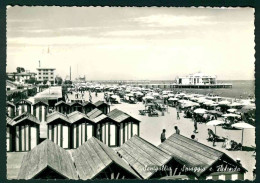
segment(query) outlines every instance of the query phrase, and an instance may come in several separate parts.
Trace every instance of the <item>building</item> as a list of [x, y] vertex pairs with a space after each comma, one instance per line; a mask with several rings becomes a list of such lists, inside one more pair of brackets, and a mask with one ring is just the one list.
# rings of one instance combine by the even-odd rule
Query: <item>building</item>
[[71, 143], [72, 148], [76, 148], [80, 146], [89, 139], [94, 136], [95, 128], [95, 123], [90, 119], [83, 113], [76, 111], [74, 112], [69, 114], [68, 117], [72, 125], [71, 128], [72, 134], [71, 132], [72, 140], [72, 145]]
[[121, 158], [117, 155], [115, 151], [97, 139], [93, 137], [86, 142], [81, 146], [72, 152], [72, 155], [75, 163], [76, 169], [78, 172], [79, 178], [83, 180], [94, 179], [141, 179], [130, 166]]
[[71, 122], [67, 116], [68, 115], [65, 115], [56, 111], [47, 116], [47, 122], [46, 120], [47, 126], [47, 138], [65, 149], [67, 149], [71, 147], [71, 142], [70, 138], [71, 138], [70, 134]]
[[[124, 143], [133, 136], [135, 135], [139, 136], [140, 130], [139, 126], [140, 122], [140, 121], [118, 109], [114, 109], [114, 110], [107, 114], [108, 117], [117, 123], [116, 128], [117, 126], [119, 131], [115, 134], [118, 134], [117, 141], [116, 139], [116, 144], [122, 145]], [[102, 128], [104, 128], [103, 125]], [[111, 131], [111, 126], [110, 129]], [[112, 131], [111, 133], [113, 133]]]
[[96, 124], [97, 128], [96, 133], [98, 137], [97, 138], [103, 142], [105, 144], [110, 147], [115, 147], [119, 146], [119, 137], [118, 133], [119, 127], [118, 123], [114, 120], [110, 118], [106, 115], [104, 114], [102, 114], [93, 119], [93, 120]]
[[12, 79], [13, 80], [18, 83], [23, 84], [27, 83], [30, 79], [35, 79], [36, 77], [36, 73], [32, 72], [31, 72], [28, 70], [24, 71], [26, 72], [16, 73], [18, 72], [7, 73], [8, 78]]
[[6, 101], [6, 110], [7, 116], [11, 118], [15, 117], [16, 108], [15, 104], [9, 101]]
[[95, 103], [94, 104], [96, 107], [97, 108], [103, 112], [105, 114], [109, 113], [110, 111], [110, 105], [106, 103], [103, 101], [98, 101]]
[[13, 141], [12, 128], [14, 127], [12, 127], [15, 122], [15, 121], [10, 118], [11, 117], [6, 116], [6, 148], [7, 152], [9, 152], [13, 150], [13, 145], [14, 147], [13, 143], [14, 145]]
[[55, 70], [57, 69], [53, 68], [37, 68], [37, 80], [41, 82], [45, 81], [49, 81], [51, 85], [55, 84]]
[[26, 154], [24, 156], [22, 161], [20, 170], [18, 175], [18, 179], [26, 179], [24, 180], [33, 179], [72, 179], [77, 180], [78, 178], [77, 172], [70, 154], [68, 152], [51, 141], [47, 139], [44, 141], [35, 148]]
[[[201, 179], [203, 180], [208, 179], [219, 180], [217, 179], [226, 180], [244, 180], [244, 174], [247, 170], [242, 167], [242, 165], [235, 161], [223, 152], [219, 151], [189, 138], [176, 134], [171, 135], [171, 136], [158, 146], [159, 148], [169, 154], [178, 162], [183, 165], [182, 169], [186, 171], [188, 175], [189, 174], [193, 174], [197, 179]], [[221, 170], [221, 166], [223, 167]]]
[[33, 106], [33, 115], [37, 117], [40, 122], [45, 122], [47, 117], [48, 111], [48, 107], [50, 106], [46, 103], [42, 101], [38, 101], [34, 103]]
[[217, 83], [216, 78], [216, 76], [214, 75], [209, 75], [202, 73], [198, 72], [200, 73], [191, 74], [187, 76], [181, 77], [177, 77], [176, 79], [176, 83], [180, 85], [208, 85], [215, 84]]
[[18, 116], [25, 112], [31, 113], [31, 108], [32, 104], [29, 100], [23, 99], [15, 103], [16, 107], [16, 116]]
[[[151, 179], [160, 178], [166, 176], [170, 176], [179, 175], [180, 171], [180, 164], [174, 160], [174, 158], [168, 154], [152, 144], [143, 139], [142, 138], [135, 135], [135, 136], [129, 139], [129, 140], [116, 150], [119, 155], [128, 162], [131, 167], [143, 178], [141, 179]], [[153, 167], [158, 169], [152, 169]], [[147, 169], [151, 167], [151, 170]], [[168, 167], [164, 169], [163, 167]]]
[[11, 134], [13, 138], [15, 143], [13, 143], [14, 145], [13, 149], [16, 151], [28, 151], [34, 148], [39, 142], [39, 137], [40, 131], [39, 133], [40, 122], [36, 117], [29, 113], [26, 112], [18, 116], [13, 119]]

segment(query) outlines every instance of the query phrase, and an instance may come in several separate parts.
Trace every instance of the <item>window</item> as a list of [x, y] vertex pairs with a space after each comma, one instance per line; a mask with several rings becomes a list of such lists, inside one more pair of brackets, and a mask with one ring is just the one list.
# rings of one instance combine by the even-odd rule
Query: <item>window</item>
[[41, 77], [38, 78], [41, 79]]

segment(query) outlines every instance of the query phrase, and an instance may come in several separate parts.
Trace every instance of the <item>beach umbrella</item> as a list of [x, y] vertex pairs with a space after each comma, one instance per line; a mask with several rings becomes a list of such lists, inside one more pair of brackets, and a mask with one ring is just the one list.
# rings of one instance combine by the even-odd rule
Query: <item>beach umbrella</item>
[[167, 100], [172, 101], [178, 101], [180, 99], [176, 98], [170, 98]]
[[117, 95], [113, 95], [110, 97], [116, 99], [118, 96]]
[[194, 110], [194, 113], [201, 114], [203, 114], [207, 112], [207, 110], [202, 108], [197, 108], [199, 109]]
[[216, 133], [216, 126], [226, 123], [224, 121], [218, 120], [213, 120], [206, 123], [206, 125], [210, 126], [214, 126], [215, 128], [215, 135]]
[[227, 111], [231, 113], [233, 113], [237, 111], [237, 109], [228, 109]]
[[159, 93], [152, 93], [153, 96], [159, 96]]
[[224, 114], [221, 116], [226, 117], [235, 117], [233, 118], [237, 117], [240, 117], [240, 115], [231, 113], [227, 113], [229, 114]]
[[151, 96], [145, 96], [144, 99], [148, 99], [153, 100], [155, 98]]
[[225, 100], [221, 101], [217, 104], [222, 105], [229, 105], [231, 103], [229, 101]]
[[242, 129], [242, 138], [241, 143], [243, 146], [243, 139], [244, 129], [255, 129], [255, 127], [249, 124], [242, 121], [243, 122], [239, 122], [232, 125], [231, 126], [238, 129]]
[[202, 104], [206, 105], [211, 106], [209, 105], [215, 104], [215, 102], [211, 100], [207, 100], [209, 101], [206, 101]]
[[228, 105], [231, 107], [233, 107], [242, 106], [243, 104], [236, 102], [234, 102]]

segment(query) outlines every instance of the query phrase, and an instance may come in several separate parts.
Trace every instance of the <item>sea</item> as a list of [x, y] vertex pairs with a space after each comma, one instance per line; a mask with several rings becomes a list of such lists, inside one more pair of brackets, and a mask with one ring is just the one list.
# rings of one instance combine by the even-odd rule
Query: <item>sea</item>
[[[232, 84], [232, 88], [214, 88], [210, 89], [184, 88], [175, 88], [174, 91], [178, 91], [188, 93], [193, 93], [206, 95], [207, 94], [212, 94], [217, 95], [221, 97], [231, 98], [240, 99], [244, 99], [255, 98], [255, 80], [218, 80], [217, 83], [220, 84], [224, 83], [228, 84]], [[120, 84], [118, 83], [125, 84], [170, 84], [174, 83], [174, 80], [113, 80], [107, 81], [109, 80], [105, 81], [92, 81], [90, 82], [94, 82], [106, 84]]]
[[[182, 88], [178, 88], [174, 90], [178, 91], [182, 91], [188, 93], [193, 93], [204, 94], [209, 94], [209, 93], [221, 96], [222, 97], [233, 98], [237, 98], [247, 99], [251, 97], [251, 98], [255, 98], [255, 80], [218, 80], [218, 83], [228, 83], [232, 84], [232, 88], [223, 88], [203, 89], [197, 89], [191, 88], [193, 89], [186, 88], [188, 89]], [[174, 82], [169, 80], [165, 81], [160, 81], [156, 80], [158, 81], [150, 81], [151, 85], [153, 83], [161, 83], [165, 84], [172, 83]]]

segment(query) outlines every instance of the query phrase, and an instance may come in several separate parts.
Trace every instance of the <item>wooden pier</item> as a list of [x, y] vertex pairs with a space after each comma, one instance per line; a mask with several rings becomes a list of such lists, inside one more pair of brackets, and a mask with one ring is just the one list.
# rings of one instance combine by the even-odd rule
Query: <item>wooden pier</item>
[[228, 89], [232, 88], [232, 84], [226, 83], [222, 83], [224, 84], [217, 84], [201, 85], [185, 85], [181, 84], [183, 85], [177, 84], [129, 84], [136, 87], [149, 88], [155, 88], [168, 89], [181, 88], [185, 88], [202, 89], [210, 89], [215, 88], [213, 89], [224, 88], [230, 88]]

